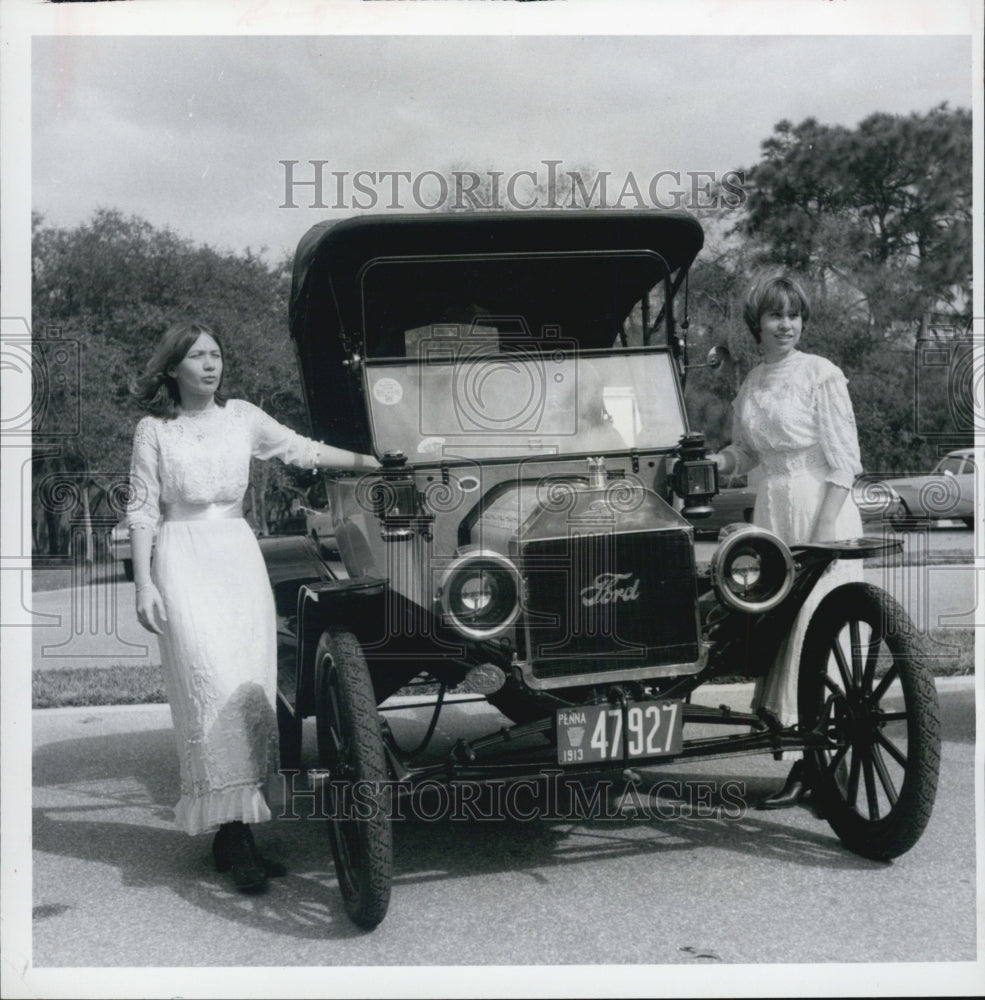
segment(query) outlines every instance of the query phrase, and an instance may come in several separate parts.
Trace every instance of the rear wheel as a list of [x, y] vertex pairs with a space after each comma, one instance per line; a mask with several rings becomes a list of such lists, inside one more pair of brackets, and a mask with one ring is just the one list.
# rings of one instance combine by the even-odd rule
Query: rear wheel
[[867, 858], [887, 860], [904, 853], [916, 843], [928, 823], [936, 795], [940, 756], [939, 710], [933, 678], [920, 657], [912, 624], [900, 605], [879, 588], [856, 582], [836, 589], [824, 599], [812, 619], [804, 642], [799, 681], [799, 720], [806, 729], [825, 734], [832, 748], [805, 753], [806, 775], [821, 811], [847, 848]]
[[327, 800], [325, 804], [330, 820], [328, 824], [337, 877], [347, 913], [356, 925], [372, 930], [385, 916], [389, 903], [392, 875], [392, 829], [387, 810], [385, 787], [388, 774], [375, 695], [365, 658], [355, 636], [341, 629], [323, 632], [316, 654], [316, 709], [318, 749], [321, 768], [328, 770], [330, 780], [323, 787]]
[[899, 509], [891, 516], [890, 521], [893, 528], [897, 531], [907, 531], [915, 529], [921, 523], [919, 518], [914, 517], [910, 512], [907, 506], [901, 502]]

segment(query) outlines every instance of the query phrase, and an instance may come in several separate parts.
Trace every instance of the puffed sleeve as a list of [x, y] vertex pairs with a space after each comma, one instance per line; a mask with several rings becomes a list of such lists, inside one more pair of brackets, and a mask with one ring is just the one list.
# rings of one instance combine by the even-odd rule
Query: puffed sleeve
[[742, 410], [746, 392], [747, 383], [743, 382], [737, 395], [733, 405], [732, 442], [721, 451], [731, 453], [735, 460], [735, 466], [731, 475], [743, 475], [759, 464], [760, 459], [756, 451], [749, 442], [742, 417]]
[[826, 478], [831, 483], [850, 489], [856, 477], [862, 470], [855, 418], [847, 386], [847, 379], [838, 367], [826, 361], [818, 373], [814, 392], [820, 440], [830, 471]]
[[286, 464], [310, 469], [315, 467], [319, 447], [319, 443], [303, 436], [283, 425], [254, 405], [241, 400], [239, 405], [245, 406], [251, 430], [252, 456], [262, 459], [278, 458]]
[[130, 472], [130, 496], [127, 506], [127, 523], [130, 528], [156, 528], [160, 519], [160, 497], [159, 448], [153, 417], [145, 417], [139, 421], [134, 436]]

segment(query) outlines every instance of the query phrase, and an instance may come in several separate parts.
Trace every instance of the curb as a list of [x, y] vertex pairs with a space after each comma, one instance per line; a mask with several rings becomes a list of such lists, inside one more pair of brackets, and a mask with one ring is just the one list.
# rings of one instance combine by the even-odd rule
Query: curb
[[[159, 712], [170, 712], [167, 703], [152, 703], [148, 704], [83, 706], [32, 709], [32, 715], [44, 712], [47, 716], [68, 715], [78, 713], [95, 714], [105, 712], [116, 714], [128, 712], [144, 713]], [[975, 674], [958, 676], [934, 678], [937, 690], [962, 689], [974, 689], [976, 682]], [[740, 694], [752, 691], [755, 681], [716, 685], [707, 685], [696, 690], [709, 690], [721, 695]], [[420, 707], [422, 696], [394, 696], [383, 703], [395, 709], [412, 708], [416, 704]], [[469, 694], [446, 695], [445, 704], [453, 704], [457, 702], [478, 703], [485, 700]]]

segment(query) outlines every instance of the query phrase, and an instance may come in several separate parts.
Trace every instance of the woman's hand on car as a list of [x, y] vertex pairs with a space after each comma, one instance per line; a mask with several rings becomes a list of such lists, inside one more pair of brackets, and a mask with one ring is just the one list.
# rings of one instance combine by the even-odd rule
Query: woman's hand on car
[[736, 463], [734, 454], [727, 452], [713, 452], [708, 455], [708, 458], [715, 462], [721, 476], [730, 475], [735, 472]]
[[162, 634], [164, 624], [167, 620], [164, 603], [159, 591], [153, 583], [148, 583], [136, 587], [136, 612], [138, 620], [142, 627], [151, 632], [158, 635]]

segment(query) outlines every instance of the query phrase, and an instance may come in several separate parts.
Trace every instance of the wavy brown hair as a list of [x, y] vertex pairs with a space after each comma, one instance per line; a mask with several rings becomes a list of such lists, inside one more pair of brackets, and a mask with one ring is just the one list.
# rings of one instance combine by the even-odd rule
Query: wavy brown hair
[[[184, 321], [170, 326], [160, 338], [143, 372], [130, 383], [129, 390], [130, 396], [146, 411], [163, 419], [173, 419], [177, 414], [180, 403], [180, 395], [177, 382], [168, 372], [183, 360], [193, 345], [202, 334], [210, 335], [219, 347], [223, 362], [223, 376], [225, 372], [225, 350], [221, 341], [212, 328], [206, 324], [198, 321]], [[221, 391], [221, 379], [215, 394], [216, 404], [224, 406], [227, 398]]]

